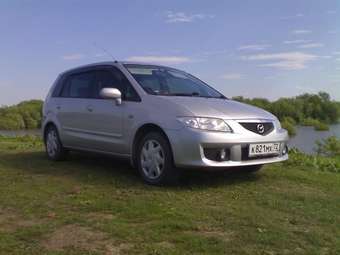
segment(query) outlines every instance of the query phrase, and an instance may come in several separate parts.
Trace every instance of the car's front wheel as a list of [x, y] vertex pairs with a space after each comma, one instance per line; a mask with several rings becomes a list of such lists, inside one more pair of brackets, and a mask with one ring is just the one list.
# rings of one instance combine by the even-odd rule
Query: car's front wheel
[[54, 161], [59, 161], [65, 159], [66, 156], [68, 151], [64, 148], [60, 140], [60, 139], [57, 128], [53, 125], [51, 125], [47, 128], [44, 139], [45, 141], [46, 155], [47, 153], [48, 158]]
[[152, 132], [147, 134], [143, 137], [139, 143], [137, 150], [137, 164], [139, 172], [145, 182], [149, 184], [156, 185], [160, 185], [168, 183], [172, 183], [178, 180], [179, 174], [179, 170], [174, 167], [173, 162], [173, 158], [171, 149], [169, 143], [165, 137], [160, 133], [156, 132]]

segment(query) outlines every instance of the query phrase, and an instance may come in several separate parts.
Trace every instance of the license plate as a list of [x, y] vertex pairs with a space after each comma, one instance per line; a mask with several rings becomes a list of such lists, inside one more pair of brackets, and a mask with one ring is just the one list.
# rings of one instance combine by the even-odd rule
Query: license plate
[[249, 147], [249, 157], [260, 156], [274, 154], [279, 154], [280, 150], [280, 143], [263, 143], [261, 144], [250, 144]]

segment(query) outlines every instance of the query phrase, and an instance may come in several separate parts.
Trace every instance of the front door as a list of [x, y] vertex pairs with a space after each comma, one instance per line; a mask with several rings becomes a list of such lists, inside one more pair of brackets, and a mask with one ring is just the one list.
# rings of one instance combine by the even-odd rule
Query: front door
[[[123, 131], [124, 121], [126, 117], [129, 102], [127, 97], [136, 97], [137, 95], [122, 72], [115, 67], [111, 66], [106, 67], [98, 67], [96, 71], [96, 76], [94, 84], [94, 99], [89, 100], [86, 106], [87, 108], [87, 129], [92, 136], [93, 140], [91, 142], [90, 147], [94, 150], [119, 154], [128, 154], [127, 148], [128, 148], [127, 142], [128, 140], [125, 136], [125, 132]], [[116, 104], [115, 100], [100, 98], [100, 90], [104, 88], [116, 88], [120, 90], [122, 94], [122, 104], [118, 105]]]

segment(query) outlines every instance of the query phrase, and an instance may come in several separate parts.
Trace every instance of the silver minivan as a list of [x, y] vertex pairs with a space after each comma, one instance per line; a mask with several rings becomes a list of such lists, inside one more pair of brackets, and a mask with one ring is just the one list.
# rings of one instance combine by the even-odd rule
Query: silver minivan
[[272, 114], [259, 108], [231, 100], [199, 79], [183, 71], [168, 67], [157, 65], [115, 61], [88, 65], [67, 71], [59, 75], [48, 94], [43, 107], [43, 135], [48, 157], [53, 160], [63, 160], [70, 150], [86, 151], [113, 155], [130, 159], [132, 165], [138, 169], [144, 181], [150, 184], [162, 184], [177, 179], [184, 168], [205, 169], [229, 169], [234, 167], [246, 171], [258, 171], [263, 164], [278, 162], [288, 159], [287, 141], [288, 137], [287, 131], [281, 127], [279, 120]]

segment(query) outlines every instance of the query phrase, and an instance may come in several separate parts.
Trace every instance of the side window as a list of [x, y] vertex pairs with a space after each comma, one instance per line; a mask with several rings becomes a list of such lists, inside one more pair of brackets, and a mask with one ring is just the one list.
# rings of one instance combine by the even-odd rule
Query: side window
[[81, 98], [93, 98], [93, 89], [94, 73], [92, 72], [83, 72], [85, 73], [74, 74], [68, 77], [65, 82], [61, 94], [62, 97]]
[[138, 95], [132, 86], [123, 73], [119, 70], [115, 68], [109, 68], [111, 69], [99, 70], [96, 72], [95, 91], [96, 98], [100, 98], [99, 94], [101, 89], [106, 88], [116, 88], [120, 90], [122, 94], [122, 99], [126, 101], [140, 101], [140, 99]]

